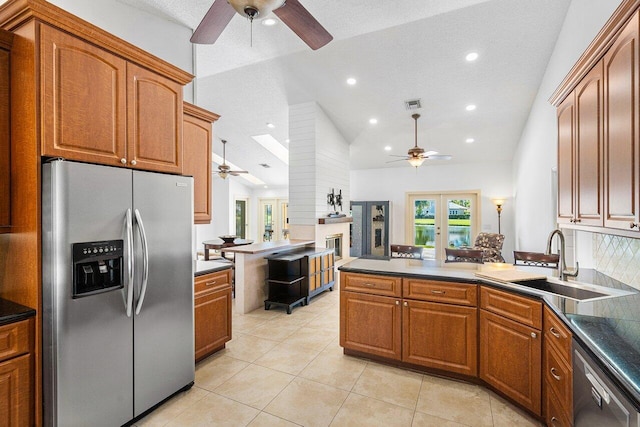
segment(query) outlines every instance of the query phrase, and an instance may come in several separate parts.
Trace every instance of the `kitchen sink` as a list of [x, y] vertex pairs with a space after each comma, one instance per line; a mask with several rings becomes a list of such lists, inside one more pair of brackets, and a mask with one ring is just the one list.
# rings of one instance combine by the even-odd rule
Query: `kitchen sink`
[[512, 283], [549, 294], [579, 301], [589, 301], [635, 294], [635, 292], [617, 289], [571, 281], [572, 282], [565, 282], [549, 277], [542, 279], [522, 280], [510, 282]]

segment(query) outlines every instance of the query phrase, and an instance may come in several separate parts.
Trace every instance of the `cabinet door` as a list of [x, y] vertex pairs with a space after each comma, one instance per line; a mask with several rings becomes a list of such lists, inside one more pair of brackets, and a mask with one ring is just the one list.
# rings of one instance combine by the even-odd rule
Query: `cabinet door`
[[604, 61], [605, 84], [604, 91], [605, 103], [604, 136], [605, 152], [605, 213], [604, 226], [609, 227], [627, 229], [639, 222], [639, 203], [638, 199], [639, 179], [639, 130], [638, 103], [639, 89], [638, 30], [639, 22], [637, 13], [623, 30], [605, 56]]
[[77, 38], [47, 26], [40, 25], [41, 31], [40, 60], [42, 124], [42, 155], [110, 165], [122, 165], [121, 161], [126, 161], [126, 62], [120, 58]]
[[182, 86], [179, 84], [134, 64], [127, 63], [127, 105], [128, 117], [127, 126], [128, 130], [127, 147], [129, 165], [141, 169], [180, 174], [182, 173], [182, 139], [183, 107]]
[[2, 30], [0, 33], [0, 233], [8, 231], [11, 223], [10, 200], [11, 191], [10, 182], [10, 101], [9, 78], [10, 74], [9, 67], [9, 51], [3, 49], [4, 44], [9, 42], [12, 37], [11, 33]]
[[33, 394], [31, 384], [31, 355], [27, 354], [22, 356], [0, 363], [0, 425], [11, 427], [28, 426], [33, 425], [31, 418], [33, 402]]
[[557, 110], [558, 134], [558, 151], [557, 155], [558, 159], [557, 173], [558, 185], [558, 194], [557, 219], [558, 223], [568, 223], [573, 222], [574, 216], [574, 159], [573, 155], [574, 149], [574, 98], [572, 92], [560, 105]]
[[540, 331], [483, 310], [480, 310], [480, 361], [479, 372], [480, 378], [536, 414], [541, 415], [541, 346]]
[[232, 289], [227, 271], [203, 276], [197, 277], [195, 285], [194, 316], [195, 348], [195, 360], [198, 361], [224, 346], [225, 343], [231, 339], [231, 315]]
[[409, 300], [404, 300], [403, 305], [403, 340], [402, 345], [403, 361], [415, 364], [471, 376], [477, 376], [477, 308]]
[[583, 79], [575, 89], [576, 117], [575, 169], [576, 181], [575, 217], [574, 222], [583, 225], [603, 226], [603, 142], [603, 62], [598, 62], [594, 67]]
[[340, 306], [340, 344], [343, 348], [397, 360], [401, 360], [401, 322], [402, 318], [400, 300], [396, 298], [342, 291]]
[[211, 222], [211, 202], [212, 198], [211, 187], [211, 154], [212, 124], [204, 120], [188, 115], [185, 111], [183, 127], [184, 161], [183, 174], [193, 176], [194, 180], [194, 223], [199, 224], [207, 224]]

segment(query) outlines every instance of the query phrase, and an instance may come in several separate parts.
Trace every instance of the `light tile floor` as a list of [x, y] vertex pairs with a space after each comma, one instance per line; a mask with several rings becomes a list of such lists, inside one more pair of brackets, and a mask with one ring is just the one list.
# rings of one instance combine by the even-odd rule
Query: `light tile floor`
[[495, 394], [479, 386], [418, 373], [344, 355], [339, 344], [339, 293], [336, 289], [313, 298], [308, 306], [295, 308], [290, 316], [277, 306], [268, 311], [260, 309], [245, 315], [233, 314], [233, 338], [224, 349], [197, 364], [195, 384], [190, 390], [176, 396], [136, 424], [141, 427], [154, 426], [350, 426], [433, 426], [444, 427], [467, 426], [542, 426], [537, 421]]

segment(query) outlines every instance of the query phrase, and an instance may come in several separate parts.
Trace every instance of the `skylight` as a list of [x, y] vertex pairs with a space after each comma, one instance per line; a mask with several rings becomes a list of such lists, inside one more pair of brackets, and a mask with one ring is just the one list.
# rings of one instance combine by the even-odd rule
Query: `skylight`
[[256, 135], [251, 137], [275, 156], [286, 164], [289, 165], [289, 153], [288, 149], [281, 144], [270, 134], [265, 134], [261, 135]]

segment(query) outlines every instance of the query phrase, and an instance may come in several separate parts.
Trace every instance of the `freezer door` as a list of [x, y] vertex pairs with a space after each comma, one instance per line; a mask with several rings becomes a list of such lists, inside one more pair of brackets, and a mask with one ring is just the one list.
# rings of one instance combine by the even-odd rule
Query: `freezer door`
[[[133, 418], [133, 321], [126, 314], [126, 287], [72, 299], [73, 286], [72, 247], [73, 243], [112, 240], [126, 240], [125, 216], [132, 203], [131, 171], [122, 169], [62, 161], [56, 161], [43, 166], [42, 194], [43, 262], [43, 343], [44, 417], [46, 426], [112, 426], [121, 425]], [[130, 254], [125, 243], [124, 247], [125, 267]]]
[[134, 211], [138, 219], [134, 228], [136, 244], [136, 291], [134, 301], [134, 382], [135, 394], [134, 411], [136, 417], [174, 393], [194, 381], [193, 288], [192, 234], [193, 202], [192, 178], [178, 176], [134, 171]]

